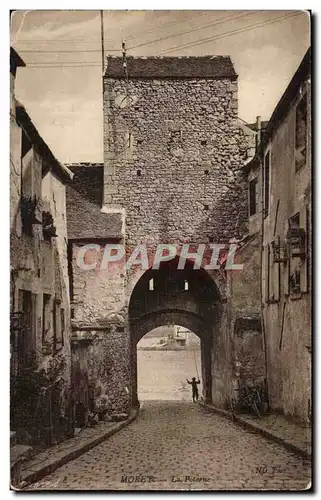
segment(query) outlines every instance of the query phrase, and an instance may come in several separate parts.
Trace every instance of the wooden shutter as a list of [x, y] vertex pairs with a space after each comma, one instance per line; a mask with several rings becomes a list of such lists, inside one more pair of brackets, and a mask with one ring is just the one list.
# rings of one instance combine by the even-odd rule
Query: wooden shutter
[[269, 298], [270, 282], [269, 284], [270, 278], [270, 249], [269, 245], [266, 245], [264, 251], [264, 265], [265, 291], [265, 302], [269, 302]]
[[[287, 259], [283, 266], [282, 265], [283, 270], [282, 274], [283, 278], [283, 290], [285, 296], [289, 295], [289, 286], [290, 266], [290, 257], [291, 256], [287, 255]], [[286, 221], [285, 226], [285, 236], [287, 232], [289, 227], [289, 223], [290, 222]], [[287, 254], [289, 253], [288, 249], [286, 250]]]
[[[270, 299], [274, 301], [279, 301], [280, 299], [280, 264], [279, 262], [275, 262], [274, 263], [272, 243], [270, 246], [270, 276], [271, 274], [270, 281]], [[276, 245], [280, 245], [280, 239], [278, 235], [274, 240]]]
[[309, 286], [309, 227], [309, 223], [308, 219], [309, 215], [308, 207], [304, 206], [300, 211], [300, 227], [305, 230], [305, 256], [301, 259], [300, 272], [300, 287], [302, 293], [308, 292]]

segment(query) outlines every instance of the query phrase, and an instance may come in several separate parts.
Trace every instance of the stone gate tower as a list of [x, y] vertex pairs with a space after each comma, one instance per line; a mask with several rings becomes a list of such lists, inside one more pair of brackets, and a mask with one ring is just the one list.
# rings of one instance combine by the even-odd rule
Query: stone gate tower
[[[224, 378], [228, 376], [228, 347], [219, 336], [226, 326], [224, 272], [211, 277], [192, 274], [190, 287], [185, 294], [175, 294], [174, 289], [165, 296], [143, 297], [148, 281], [141, 269], [127, 271], [116, 265], [112, 272], [99, 268], [103, 253], [94, 249], [86, 254], [88, 270], [79, 269], [76, 262], [78, 252], [85, 243], [101, 244], [115, 242], [124, 245], [128, 254], [141, 242], [155, 247], [159, 243], [225, 243], [242, 235], [247, 212], [247, 188], [242, 169], [247, 147], [238, 124], [237, 75], [229, 57], [207, 56], [203, 57], [127, 57], [127, 75], [121, 57], [108, 57], [104, 83], [104, 165], [84, 165], [71, 167], [76, 175], [68, 199], [68, 216], [74, 316], [73, 321], [75, 366], [84, 386], [87, 399], [93, 401], [102, 393], [107, 395], [114, 410], [123, 411], [135, 400], [135, 351], [138, 338], [145, 334], [147, 326], [153, 328], [173, 318], [198, 333], [203, 343], [202, 354], [208, 397], [218, 394], [218, 405], [223, 398]], [[220, 300], [220, 321], [213, 311], [215, 300]], [[165, 290], [168, 274], [160, 279], [159, 290]], [[213, 375], [213, 363], [217, 371]]]
[[244, 153], [243, 137], [238, 126], [237, 76], [230, 58], [219, 56], [208, 57], [128, 57], [127, 62], [128, 79], [124, 74], [123, 61], [121, 57], [108, 57], [104, 84], [104, 204], [107, 209], [113, 210], [124, 209], [126, 213], [126, 236], [128, 245], [133, 245], [151, 235], [161, 242], [185, 241], [204, 242], [214, 238], [216, 242], [226, 242], [232, 237], [240, 235], [242, 216], [245, 212], [243, 186], [239, 179]]

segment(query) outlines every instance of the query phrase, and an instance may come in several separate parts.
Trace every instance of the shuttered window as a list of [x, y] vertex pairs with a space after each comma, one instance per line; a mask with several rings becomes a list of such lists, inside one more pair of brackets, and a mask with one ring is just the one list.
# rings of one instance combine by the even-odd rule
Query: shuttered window
[[[271, 301], [280, 301], [280, 262], [275, 262], [273, 249], [271, 243], [269, 252], [270, 258], [270, 297], [269, 297]], [[275, 241], [276, 246], [280, 246], [280, 238], [276, 236]]]
[[296, 111], [295, 149], [295, 171], [299, 170], [306, 163], [307, 151], [307, 93], [302, 98], [297, 106]]
[[267, 216], [269, 212], [270, 186], [270, 151], [268, 151], [265, 156], [264, 161], [264, 215]]
[[249, 182], [249, 215], [250, 217], [256, 214], [257, 212], [257, 177]]
[[265, 301], [267, 302], [269, 301], [270, 281], [270, 246], [266, 244], [264, 252], [264, 271], [265, 291]]
[[309, 229], [309, 212], [307, 207], [303, 207], [300, 211], [300, 227], [305, 230], [305, 255], [301, 258], [300, 275], [301, 292], [308, 292], [309, 288]]

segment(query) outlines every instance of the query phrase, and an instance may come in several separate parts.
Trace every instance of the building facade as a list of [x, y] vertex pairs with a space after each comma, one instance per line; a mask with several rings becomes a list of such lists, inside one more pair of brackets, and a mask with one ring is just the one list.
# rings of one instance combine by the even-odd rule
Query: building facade
[[72, 417], [70, 405], [70, 318], [69, 283], [67, 258], [66, 184], [72, 180], [72, 173], [56, 159], [50, 149], [40, 136], [24, 106], [14, 98], [15, 62], [18, 56], [12, 48], [11, 126], [10, 163], [10, 186], [11, 190], [10, 223], [11, 283], [10, 305], [11, 327], [11, 426], [19, 435], [17, 440], [50, 444], [72, 433]]
[[311, 419], [311, 310], [312, 248], [311, 225], [311, 77], [311, 51], [309, 50], [285, 91], [273, 113], [262, 136], [256, 156], [248, 167], [249, 195], [249, 224], [252, 231], [260, 235], [262, 251], [261, 262], [261, 301], [266, 357], [266, 370], [270, 407], [306, 424]]

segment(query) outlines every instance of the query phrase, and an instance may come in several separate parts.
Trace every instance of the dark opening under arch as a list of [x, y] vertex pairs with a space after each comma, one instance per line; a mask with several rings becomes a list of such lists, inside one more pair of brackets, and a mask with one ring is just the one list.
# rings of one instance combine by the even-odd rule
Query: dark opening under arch
[[184, 270], [177, 270], [177, 258], [171, 261], [162, 263], [159, 270], [148, 269], [137, 283], [132, 292], [129, 304], [129, 322], [131, 341], [131, 368], [132, 390], [132, 403], [135, 407], [138, 403], [137, 394], [137, 343], [147, 333], [157, 327], [172, 324], [180, 324], [193, 332], [201, 339], [201, 349], [203, 392], [203, 397], [209, 404], [212, 399], [212, 370], [211, 361], [212, 357], [213, 333], [220, 314], [220, 296], [219, 291], [214, 281], [204, 269], [193, 270], [193, 262], [187, 261]]

